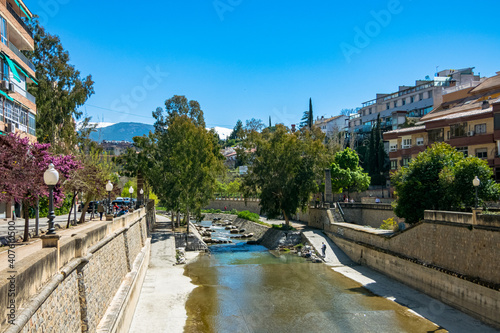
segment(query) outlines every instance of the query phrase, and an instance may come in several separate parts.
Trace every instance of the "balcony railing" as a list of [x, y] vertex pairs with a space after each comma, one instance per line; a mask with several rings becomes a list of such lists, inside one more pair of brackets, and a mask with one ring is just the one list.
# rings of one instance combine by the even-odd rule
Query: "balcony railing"
[[15, 11], [10, 3], [7, 3], [7, 8], [8, 10], [22, 27], [23, 27], [28, 34], [33, 38], [33, 33], [29, 28], [25, 22], [23, 20]]
[[34, 71], [36, 71], [35, 68], [34, 64], [19, 50], [18, 50], [16, 46], [14, 45], [9, 41], [8, 43], [9, 47], [9, 49], [15, 53], [28, 67]]

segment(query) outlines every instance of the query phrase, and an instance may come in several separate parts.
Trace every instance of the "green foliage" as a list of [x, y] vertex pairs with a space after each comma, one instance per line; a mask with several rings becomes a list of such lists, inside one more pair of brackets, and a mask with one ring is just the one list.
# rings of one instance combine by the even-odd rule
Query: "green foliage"
[[[64, 215], [69, 213], [70, 209], [71, 209], [72, 195], [67, 195], [64, 199], [63, 203], [62, 203], [61, 207], [55, 207], [54, 210], [56, 216]], [[48, 211], [48, 197], [40, 197], [39, 204], [39, 217], [42, 218], [47, 217], [49, 212]], [[30, 208], [29, 213], [29, 217], [31, 218], [35, 218], [35, 211], [34, 206]]]
[[364, 160], [362, 166], [371, 178], [372, 185], [384, 185], [386, 180], [383, 174], [387, 172], [389, 167], [387, 152], [385, 152], [380, 125], [380, 114], [379, 114], [375, 123], [371, 130], [368, 146], [360, 146], [357, 150], [360, 156], [364, 156]]
[[294, 231], [297, 230], [293, 227], [289, 225], [285, 224], [272, 224], [272, 228], [284, 231]]
[[243, 125], [241, 120], [238, 120], [233, 130], [228, 138], [228, 140], [239, 140], [243, 139], [244, 134]]
[[395, 218], [389, 218], [385, 220], [383, 220], [382, 226], [381, 224], [380, 229], [388, 230], [392, 230], [396, 231], [396, 228], [398, 228], [398, 223], [393, 219]]
[[475, 191], [472, 182], [475, 176], [479, 177], [481, 183], [478, 189], [478, 194], [481, 206], [488, 200], [498, 200], [500, 193], [500, 185], [492, 181], [493, 173], [486, 161], [473, 157], [466, 157], [446, 143], [435, 143], [417, 156], [415, 159], [411, 161], [409, 166], [399, 169], [391, 178], [396, 191], [397, 199], [393, 204], [396, 215], [405, 218], [407, 223], [416, 223], [424, 218], [424, 210], [463, 210], [474, 205]]
[[255, 222], [260, 222], [260, 217], [258, 214], [252, 213], [248, 211], [242, 211], [237, 214], [237, 216], [240, 218]]
[[332, 179], [332, 188], [335, 193], [340, 193], [346, 190], [349, 192], [363, 191], [367, 189], [370, 183], [370, 178], [367, 173], [364, 173], [362, 168], [359, 165], [359, 158], [356, 152], [349, 148], [347, 148], [335, 154], [334, 161], [330, 166]]
[[74, 66], [69, 64], [70, 58], [68, 51], [64, 49], [58, 36], [47, 33], [44, 28], [39, 24], [39, 20], [35, 18], [30, 23], [30, 27], [34, 33], [34, 51], [23, 51], [35, 66], [38, 85], [28, 84], [28, 91], [36, 97], [37, 110], [36, 115], [36, 131], [38, 142], [43, 143], [51, 143], [51, 149], [57, 153], [69, 153], [74, 152], [79, 140], [74, 119], [78, 120], [82, 117], [82, 113], [79, 109], [94, 92], [93, 81], [90, 75], [83, 79], [80, 77], [80, 73]]
[[[162, 108], [157, 108], [153, 115], [156, 120], [155, 125], [155, 133], [148, 136], [133, 138], [140, 154], [129, 151], [120, 161], [126, 171], [132, 172], [139, 171], [157, 196], [162, 205], [168, 210], [181, 211], [189, 215], [190, 211], [200, 212], [201, 207], [206, 205], [213, 196], [217, 188], [217, 177], [224, 172], [223, 157], [220, 153], [219, 141], [213, 130], [206, 131], [203, 113], [198, 102], [194, 101], [188, 101], [186, 97], [176, 95], [165, 102], [165, 113]], [[130, 163], [131, 167], [126, 166]]]
[[305, 110], [303, 117], [299, 126], [302, 130], [302, 128], [312, 129], [313, 123], [313, 115], [312, 100], [310, 97], [309, 104], [309, 108], [306, 112]]
[[289, 217], [296, 212], [298, 208], [302, 208], [306, 206], [312, 194], [317, 192], [318, 186], [316, 179], [321, 178], [323, 170], [326, 165], [326, 149], [322, 142], [324, 135], [319, 130], [308, 131], [308, 130], [292, 133], [283, 125], [276, 125], [276, 132], [270, 132], [265, 129], [262, 133], [258, 133], [252, 138], [252, 142], [248, 142], [249, 148], [253, 146], [256, 150], [251, 156], [252, 163], [248, 173], [243, 176], [243, 191], [246, 197], [259, 196], [262, 212], [272, 218], [283, 215], [288, 225]]
[[223, 212], [219, 209], [209, 209], [207, 210], [201, 210], [202, 213], [209, 214], [218, 214]]
[[[135, 183], [134, 185], [131, 179], [124, 184], [124, 187], [121, 193], [121, 196], [124, 197], [131, 197], [131, 199], [134, 195], [136, 199], [137, 197], [137, 186]], [[131, 196], [129, 189], [131, 187], [131, 185], [134, 190], [134, 191]]]

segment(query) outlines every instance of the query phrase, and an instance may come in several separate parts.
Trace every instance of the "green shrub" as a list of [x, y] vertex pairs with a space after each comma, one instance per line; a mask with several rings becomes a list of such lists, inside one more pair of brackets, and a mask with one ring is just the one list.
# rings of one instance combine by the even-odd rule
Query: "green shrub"
[[383, 220], [383, 224], [380, 227], [380, 229], [397, 231], [398, 227], [398, 223], [393, 219], [395, 218], [388, 218], [390, 219]]
[[237, 215], [238, 213], [239, 212], [235, 209], [233, 209], [228, 213], [230, 214]]
[[291, 230], [293, 231], [296, 230], [295, 228], [291, 226], [287, 226], [286, 224], [282, 224], [278, 225], [274, 224], [273, 223], [272, 228], [282, 230], [284, 231]]
[[260, 222], [260, 217], [258, 214], [252, 213], [248, 211], [242, 211], [237, 214], [237, 215], [240, 219], [241, 218], [255, 222]]

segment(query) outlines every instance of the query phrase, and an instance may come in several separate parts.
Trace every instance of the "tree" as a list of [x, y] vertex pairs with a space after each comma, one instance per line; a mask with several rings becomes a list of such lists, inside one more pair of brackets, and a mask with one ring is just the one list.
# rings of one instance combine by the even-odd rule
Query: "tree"
[[472, 184], [473, 177], [478, 176], [481, 182], [478, 191], [478, 195], [482, 203], [487, 200], [498, 200], [500, 193], [500, 185], [495, 183], [492, 179], [493, 173], [486, 161], [473, 157], [466, 157], [446, 143], [435, 143], [423, 152], [419, 153], [415, 159], [411, 161], [408, 167], [403, 167], [393, 174], [391, 179], [395, 189], [397, 198], [394, 209], [396, 215], [405, 219], [407, 223], [416, 223], [423, 219], [425, 210], [462, 210], [474, 205], [475, 191]]
[[153, 114], [156, 120], [155, 127], [155, 133], [142, 143], [148, 148], [144, 155], [142, 160], [149, 170], [145, 173], [145, 177], [160, 200], [170, 211], [185, 211], [186, 220], [189, 221], [189, 211], [198, 210], [209, 202], [217, 188], [217, 176], [223, 172], [223, 157], [219, 151], [220, 147], [214, 130], [206, 131], [203, 113], [197, 101], [189, 101], [183, 96], [175, 96], [166, 102], [166, 114], [161, 109], [157, 109]]
[[309, 110], [304, 112], [303, 118], [301, 119], [300, 128], [304, 128], [305, 127], [309, 129], [311, 129], [313, 125], [313, 115], [312, 100], [310, 97], [309, 104]]
[[78, 141], [75, 122], [81, 118], [82, 112], [78, 110], [94, 92], [92, 79], [91, 75], [81, 80], [80, 73], [74, 66], [69, 64], [69, 53], [64, 49], [58, 36], [48, 34], [36, 19], [32, 19], [31, 26], [34, 33], [34, 52], [23, 51], [35, 66], [38, 85], [28, 84], [28, 91], [36, 97], [37, 111], [36, 119], [37, 123], [37, 138], [40, 143], [50, 143], [52, 151], [65, 154], [75, 152]]
[[379, 114], [375, 123], [372, 127], [367, 147], [363, 146], [359, 146], [357, 150], [360, 155], [364, 150], [364, 160], [362, 164], [363, 168], [367, 171], [371, 178], [373, 185], [381, 185], [385, 184], [385, 176], [383, 175], [388, 169], [388, 165], [387, 161], [388, 157], [386, 152], [385, 152], [380, 125], [380, 114]]
[[57, 207], [63, 203], [65, 196], [61, 186], [65, 180], [69, 178], [72, 171], [81, 167], [73, 156], [69, 155], [63, 155], [57, 156], [50, 153], [50, 144], [31, 143], [27, 137], [23, 138], [13, 134], [5, 136], [0, 136], [0, 173], [2, 176], [0, 179], [0, 202], [7, 202], [12, 201], [23, 204], [24, 215], [25, 219], [25, 225], [23, 241], [29, 240], [29, 207], [34, 204], [39, 197], [48, 195], [48, 188], [43, 179], [43, 175], [49, 164], [53, 163], [60, 176], [60, 179], [53, 192], [54, 196], [54, 205]]
[[233, 130], [228, 138], [230, 140], [240, 140], [243, 138], [244, 134], [242, 121], [240, 120], [238, 120]]
[[244, 127], [245, 131], [252, 132], [254, 131], [259, 132], [265, 127], [264, 123], [259, 119], [251, 118], [253, 119], [247, 120], [246, 121], [246, 126]]
[[310, 131], [303, 131], [292, 133], [283, 125], [277, 124], [275, 132], [265, 131], [257, 136], [251, 144], [255, 146], [255, 153], [253, 153], [252, 164], [249, 171], [243, 178], [242, 187], [245, 197], [254, 196], [259, 196], [262, 212], [270, 218], [276, 217], [282, 214], [288, 226], [290, 217], [299, 208], [305, 208], [312, 194], [318, 192], [318, 184], [316, 180], [321, 177], [326, 161], [326, 149], [322, 142], [322, 138], [314, 138]]
[[370, 178], [368, 174], [363, 172], [363, 170], [359, 165], [359, 158], [356, 152], [349, 148], [347, 148], [335, 154], [334, 161], [331, 165], [332, 188], [335, 193], [340, 193], [347, 189], [349, 197], [351, 191], [363, 191], [367, 189], [370, 183]]

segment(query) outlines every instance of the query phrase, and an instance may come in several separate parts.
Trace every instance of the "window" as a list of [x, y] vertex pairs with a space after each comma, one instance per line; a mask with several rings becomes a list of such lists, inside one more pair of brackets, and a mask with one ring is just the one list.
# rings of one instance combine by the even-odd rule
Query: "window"
[[461, 123], [450, 125], [450, 133], [451, 131], [450, 138], [452, 138], [463, 137], [467, 135], [467, 123], [465, 122], [463, 123]]
[[402, 104], [403, 106], [406, 105], [406, 98], [403, 98], [402, 100]]
[[442, 127], [441, 129], [437, 129], [429, 130], [428, 132], [429, 144], [431, 144], [435, 142], [440, 142], [444, 141], [444, 130]]
[[[389, 110], [390, 108], [390, 103], [387, 103], [386, 106], [386, 110]], [[500, 114], [499, 115], [500, 117]]]
[[446, 138], [446, 140], [450, 140], [450, 131], [445, 132], [447, 133]]
[[28, 124], [29, 126], [28, 133], [34, 136], [36, 135], [36, 119], [34, 114], [30, 113], [28, 113]]
[[486, 133], [486, 123], [482, 124], [475, 125], [474, 130], [475, 134], [482, 134]]
[[458, 152], [462, 152], [464, 155], [464, 157], [468, 157], [468, 147], [456, 147], [456, 149]]
[[2, 64], [1, 69], [1, 80], [9, 81], [9, 68], [8, 64], [4, 61], [1, 61]]
[[402, 163], [402, 166], [406, 167], [410, 164], [411, 158], [409, 157], [404, 157], [402, 160], [401, 165]]
[[418, 138], [417, 137], [416, 142], [417, 146], [421, 146], [424, 145], [424, 138], [422, 137]]
[[391, 169], [397, 169], [397, 164], [398, 164], [397, 162], [399, 161], [395, 160], [392, 160], [390, 161], [391, 165]]
[[410, 103], [414, 103], [415, 102], [415, 98], [416, 97], [412, 96], [410, 98]]
[[370, 115], [371, 113], [372, 115], [372, 108], [370, 108], [368, 110]]
[[423, 100], [424, 98], [424, 94], [423, 93], [419, 93], [419, 100]]
[[403, 139], [402, 147], [403, 149], [407, 148], [410, 148], [412, 144], [412, 139], [410, 138], [405, 138], [407, 139]]
[[476, 157], [482, 159], [487, 159], [487, 148], [478, 148], [480, 149], [476, 149], [475, 152]]
[[429, 90], [428, 93], [428, 98], [432, 98], [433, 97], [432, 90]]
[[394, 108], [398, 107], [397, 106], [397, 101], [394, 101]]
[[6, 20], [2, 17], [0, 17], [0, 28], [1, 42], [5, 44], [6, 45], [8, 45], [7, 38], [7, 31]]
[[397, 143], [391, 143], [389, 147], [389, 152], [393, 152], [397, 151]]

